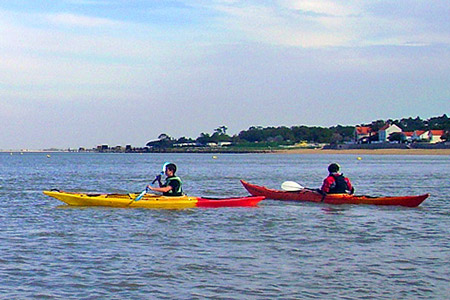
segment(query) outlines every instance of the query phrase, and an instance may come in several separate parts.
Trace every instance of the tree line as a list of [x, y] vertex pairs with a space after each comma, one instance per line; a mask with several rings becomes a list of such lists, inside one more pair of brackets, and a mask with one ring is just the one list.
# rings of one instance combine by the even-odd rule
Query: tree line
[[[278, 145], [292, 145], [303, 142], [314, 143], [318, 143], [337, 144], [354, 140], [354, 134], [355, 126], [343, 126], [339, 125], [330, 127], [306, 126], [293, 126], [289, 127], [285, 126], [272, 127], [252, 126], [246, 130], [242, 130], [237, 134], [231, 136], [227, 134], [228, 127], [223, 125], [217, 128], [211, 133], [202, 133], [195, 139], [186, 137], [174, 138], [165, 133], [160, 134], [157, 140], [149, 141], [145, 146], [153, 148], [169, 148], [179, 146], [198, 146], [207, 145], [210, 143], [230, 143], [234, 145], [249, 145], [253, 144]], [[398, 120], [378, 120], [368, 124], [361, 124], [357, 126], [370, 126], [373, 131], [377, 131], [387, 123], [395, 124], [400, 127], [403, 131], [426, 130], [442, 130], [446, 131], [444, 138], [448, 137], [450, 129], [450, 119], [445, 114], [439, 117], [433, 117], [424, 121], [418, 117], [414, 118], [405, 118]]]
[[411, 117], [398, 120], [394, 120], [390, 119], [385, 121], [386, 120], [378, 120], [368, 124], [363, 124], [360, 126], [367, 126], [372, 127], [373, 131], [377, 131], [387, 123], [394, 124], [400, 127], [403, 131], [428, 130], [439, 130], [450, 131], [450, 120], [446, 114], [443, 115], [438, 117], [433, 117], [427, 120], [423, 120], [419, 117], [413, 118]]

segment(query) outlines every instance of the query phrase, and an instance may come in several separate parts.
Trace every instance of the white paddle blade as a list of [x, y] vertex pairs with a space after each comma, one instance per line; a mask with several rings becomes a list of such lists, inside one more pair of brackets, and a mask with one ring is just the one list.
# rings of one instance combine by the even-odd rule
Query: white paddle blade
[[282, 190], [287, 191], [293, 192], [295, 191], [299, 191], [305, 188], [296, 182], [292, 181], [286, 181], [281, 184], [281, 186]]
[[134, 201], [138, 201], [142, 199], [145, 194], [146, 194], [147, 190], [142, 191], [137, 197], [136, 197]]

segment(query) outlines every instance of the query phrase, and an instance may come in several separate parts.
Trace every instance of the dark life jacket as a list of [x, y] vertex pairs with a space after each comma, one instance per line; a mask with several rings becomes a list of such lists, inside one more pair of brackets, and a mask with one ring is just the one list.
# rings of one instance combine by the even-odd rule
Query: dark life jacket
[[173, 187], [170, 191], [166, 192], [163, 193], [164, 196], [182, 196], [183, 194], [182, 187], [182, 183], [180, 178], [176, 176], [172, 177], [167, 178], [165, 184], [162, 186], [169, 186], [171, 181], [176, 181], [180, 184], [178, 184], [178, 189], [174, 191]]
[[328, 191], [329, 194], [348, 193], [349, 189], [349, 188], [346, 181], [345, 182], [345, 178], [342, 173], [339, 175], [331, 174], [335, 180], [335, 184], [334, 187], [330, 188], [329, 193]]

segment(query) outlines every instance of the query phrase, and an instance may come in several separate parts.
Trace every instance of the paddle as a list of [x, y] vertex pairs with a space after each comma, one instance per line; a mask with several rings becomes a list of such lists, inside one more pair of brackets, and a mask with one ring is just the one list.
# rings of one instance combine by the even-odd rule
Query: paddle
[[[169, 162], [165, 162], [162, 168], [161, 174], [156, 176], [152, 183], [153, 184], [161, 179], [161, 177], [165, 172], [166, 166], [171, 163]], [[134, 200], [134, 201], [138, 201], [142, 199], [142, 198], [148, 191], [149, 190], [147, 186], [146, 189], [141, 192]]]
[[281, 184], [281, 188], [285, 191], [294, 192], [299, 191], [304, 189], [306, 188], [302, 186], [296, 182], [292, 181], [286, 181]]
[[141, 200], [143, 196], [147, 193], [148, 189], [146, 186], [146, 189], [141, 192], [134, 200], [136, 202], [140, 200], [140, 198]]
[[319, 189], [315, 190], [309, 189], [302, 186], [296, 182], [290, 181], [286, 181], [282, 183], [281, 187], [284, 191], [291, 192], [295, 192], [300, 191], [305, 189], [319, 193], [322, 195], [321, 202], [323, 202], [327, 194], [323, 192]]

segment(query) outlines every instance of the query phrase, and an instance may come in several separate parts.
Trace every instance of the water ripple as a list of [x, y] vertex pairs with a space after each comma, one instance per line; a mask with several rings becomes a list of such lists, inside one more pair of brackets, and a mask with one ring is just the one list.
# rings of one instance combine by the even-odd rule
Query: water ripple
[[[0, 231], [0, 294], [2, 299], [279, 299], [443, 299], [449, 296], [450, 225], [448, 196], [450, 188], [442, 184], [450, 177], [450, 158], [381, 157], [367, 157], [358, 162], [351, 156], [225, 155], [214, 161], [208, 155], [105, 155], [55, 154], [50, 161], [31, 154], [14, 157], [0, 155], [0, 213], [3, 222]], [[256, 208], [190, 209], [178, 211], [164, 211], [140, 209], [84, 208], [67, 207], [41, 194], [42, 189], [51, 187], [88, 191], [140, 191], [150, 177], [149, 170], [159, 170], [162, 163], [168, 160], [177, 162], [187, 190], [192, 195], [218, 196], [247, 195], [237, 180], [241, 178], [272, 187], [279, 187], [280, 181], [297, 179], [305, 185], [319, 184], [324, 174], [320, 172], [329, 161], [339, 159], [359, 190], [379, 194], [417, 194], [428, 191], [433, 195], [418, 208], [376, 207], [351, 205], [335, 206], [311, 203], [294, 203], [265, 200]]]

